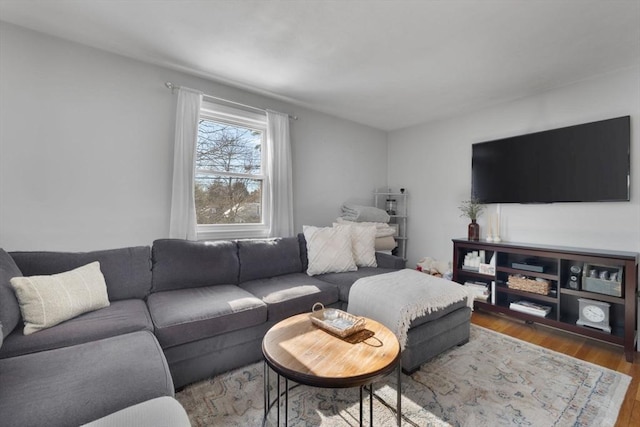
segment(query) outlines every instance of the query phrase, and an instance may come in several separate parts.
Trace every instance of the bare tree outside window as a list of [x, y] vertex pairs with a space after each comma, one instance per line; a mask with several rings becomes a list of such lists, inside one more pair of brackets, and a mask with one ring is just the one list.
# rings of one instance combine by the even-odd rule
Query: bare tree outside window
[[198, 224], [262, 223], [262, 190], [264, 178], [262, 168], [262, 148], [263, 132], [246, 127], [204, 119], [199, 121], [196, 156], [195, 203]]

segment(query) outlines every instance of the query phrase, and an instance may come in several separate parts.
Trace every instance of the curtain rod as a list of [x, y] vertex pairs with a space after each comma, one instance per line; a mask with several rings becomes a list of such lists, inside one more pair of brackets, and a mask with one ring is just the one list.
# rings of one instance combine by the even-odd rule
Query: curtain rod
[[[244, 104], [226, 99], [206, 94], [203, 93], [202, 96], [208, 98], [219, 101], [250, 109], [262, 112], [274, 111], [276, 110], [269, 110]], [[165, 82], [165, 86], [170, 89], [172, 93], [176, 90], [181, 88], [180, 86], [176, 86], [171, 82]], [[298, 120], [297, 116], [285, 113], [281, 113], [287, 115], [290, 119], [294, 120]]]

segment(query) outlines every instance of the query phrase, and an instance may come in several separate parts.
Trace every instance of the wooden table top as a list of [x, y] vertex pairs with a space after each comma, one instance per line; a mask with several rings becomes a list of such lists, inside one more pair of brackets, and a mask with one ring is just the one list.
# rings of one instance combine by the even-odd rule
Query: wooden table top
[[399, 360], [400, 354], [399, 342], [393, 332], [378, 322], [367, 318], [365, 329], [343, 339], [336, 336], [314, 325], [306, 313], [287, 318], [273, 326], [266, 334], [263, 340], [262, 349], [266, 361], [273, 370], [289, 379], [302, 384], [319, 387], [336, 388], [366, 385], [394, 370]]

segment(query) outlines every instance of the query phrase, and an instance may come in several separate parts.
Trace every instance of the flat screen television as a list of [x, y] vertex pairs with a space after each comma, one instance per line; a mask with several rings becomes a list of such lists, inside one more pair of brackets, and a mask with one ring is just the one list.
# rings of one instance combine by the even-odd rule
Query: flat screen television
[[532, 203], [630, 201], [630, 116], [611, 119], [479, 143], [472, 144], [472, 197], [483, 203]]

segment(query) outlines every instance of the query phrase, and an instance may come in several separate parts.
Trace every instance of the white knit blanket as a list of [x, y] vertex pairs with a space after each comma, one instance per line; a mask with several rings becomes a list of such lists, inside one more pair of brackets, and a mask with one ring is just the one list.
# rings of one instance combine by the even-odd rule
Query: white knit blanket
[[349, 296], [348, 312], [357, 316], [363, 316], [378, 321], [393, 331], [398, 338], [402, 351], [406, 345], [408, 329], [412, 321], [424, 315], [444, 308], [452, 304], [466, 299], [468, 307], [473, 307], [473, 298], [469, 296], [467, 289], [457, 283], [410, 269], [405, 269], [399, 271], [367, 277], [359, 279], [352, 285]]

